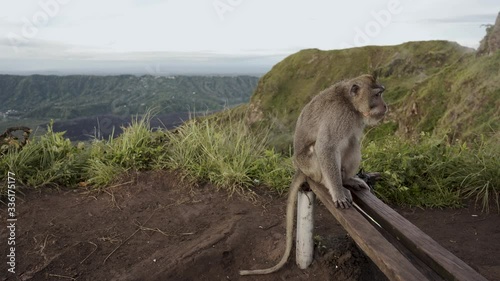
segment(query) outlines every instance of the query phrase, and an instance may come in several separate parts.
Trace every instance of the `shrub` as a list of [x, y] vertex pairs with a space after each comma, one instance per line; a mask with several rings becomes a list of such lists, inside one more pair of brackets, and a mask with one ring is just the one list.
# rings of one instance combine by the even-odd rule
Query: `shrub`
[[84, 150], [82, 146], [74, 146], [69, 139], [63, 138], [64, 132], [57, 133], [52, 131], [52, 123], [47, 126], [47, 133], [38, 138], [36, 138], [24, 146], [22, 150], [16, 149], [9, 150], [0, 160], [0, 168], [3, 178], [9, 171], [16, 174], [16, 180], [21, 184], [37, 188], [45, 186], [65, 186], [72, 187], [77, 185], [82, 179], [84, 175], [84, 165], [87, 158], [87, 154]]
[[364, 159], [363, 166], [366, 171], [381, 171], [384, 177], [375, 192], [387, 202], [403, 205], [426, 207], [460, 207], [464, 198], [475, 197], [477, 201], [481, 201], [483, 210], [489, 211], [489, 203], [492, 199], [498, 205], [498, 194], [500, 190], [500, 173], [497, 160], [500, 156], [500, 150], [492, 146], [487, 149], [480, 144], [470, 144], [458, 142], [450, 145], [445, 138], [432, 137], [428, 134], [422, 134], [418, 141], [403, 140], [394, 136], [370, 142], [364, 149], [363, 154]]

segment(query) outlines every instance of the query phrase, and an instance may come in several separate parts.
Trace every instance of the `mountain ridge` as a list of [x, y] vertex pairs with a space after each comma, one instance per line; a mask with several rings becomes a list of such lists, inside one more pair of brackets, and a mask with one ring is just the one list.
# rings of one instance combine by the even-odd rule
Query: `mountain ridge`
[[31, 75], [27, 76], [13, 75], [0, 75], [0, 112], [3, 116], [3, 121], [20, 119], [45, 120], [68, 120], [77, 118], [112, 114], [124, 118], [132, 115], [145, 113], [148, 109], [155, 108], [158, 114], [166, 114], [175, 112], [220, 110], [224, 108], [247, 102], [259, 78], [252, 76], [157, 76], [147, 75], [139, 76], [127, 75], [105, 76], [73, 75], [64, 76], [48, 75]]

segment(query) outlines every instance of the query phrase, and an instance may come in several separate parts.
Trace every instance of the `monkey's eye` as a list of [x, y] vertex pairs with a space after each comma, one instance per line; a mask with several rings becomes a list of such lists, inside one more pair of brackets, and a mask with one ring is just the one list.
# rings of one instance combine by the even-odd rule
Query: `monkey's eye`
[[374, 91], [375, 91], [374, 95], [375, 97], [379, 97], [381, 96], [385, 89], [383, 86], [379, 88], [375, 88]]

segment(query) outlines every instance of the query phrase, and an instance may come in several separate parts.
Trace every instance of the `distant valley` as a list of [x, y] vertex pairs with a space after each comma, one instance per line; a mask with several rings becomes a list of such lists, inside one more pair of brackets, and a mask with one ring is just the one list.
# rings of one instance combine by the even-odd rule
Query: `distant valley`
[[97, 134], [105, 137], [115, 130], [115, 134], [120, 133], [119, 126], [127, 124], [133, 115], [142, 114], [153, 108], [157, 116], [156, 121], [160, 126], [169, 127], [189, 117], [189, 112], [210, 112], [248, 102], [258, 82], [258, 77], [250, 76], [137, 76], [130, 75], [104, 76], [71, 75], [67, 76], [41, 75], [20, 76], [16, 75], [0, 75], [0, 133], [10, 126], [22, 125], [34, 128], [38, 125], [45, 124], [51, 120], [55, 121], [54, 127], [55, 131], [68, 131], [67, 135], [72, 139], [84, 139], [91, 135]]

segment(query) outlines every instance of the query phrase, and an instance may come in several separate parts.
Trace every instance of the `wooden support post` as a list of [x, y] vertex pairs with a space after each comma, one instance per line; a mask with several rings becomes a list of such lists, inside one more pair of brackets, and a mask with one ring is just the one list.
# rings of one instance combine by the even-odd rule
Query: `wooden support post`
[[314, 216], [315, 194], [310, 190], [306, 190], [301, 189], [298, 194], [297, 203], [297, 224], [296, 247], [296, 262], [300, 269], [305, 269], [309, 267], [313, 260], [314, 248], [313, 232], [314, 226]]

